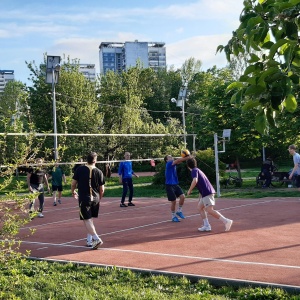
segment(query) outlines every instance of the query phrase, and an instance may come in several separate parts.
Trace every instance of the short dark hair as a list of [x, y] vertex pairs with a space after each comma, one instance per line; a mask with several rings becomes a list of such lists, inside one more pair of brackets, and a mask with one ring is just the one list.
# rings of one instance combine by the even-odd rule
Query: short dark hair
[[296, 150], [296, 146], [293, 144], [288, 147], [290, 149]]
[[90, 152], [87, 157], [87, 162], [88, 164], [92, 164], [93, 163], [95, 158], [97, 157], [97, 153], [95, 152]]
[[167, 154], [164, 158], [164, 161], [167, 162], [169, 154], [168, 156]]
[[191, 169], [195, 168], [196, 166], [197, 168], [197, 162], [195, 158], [189, 158], [186, 162], [187, 166]]

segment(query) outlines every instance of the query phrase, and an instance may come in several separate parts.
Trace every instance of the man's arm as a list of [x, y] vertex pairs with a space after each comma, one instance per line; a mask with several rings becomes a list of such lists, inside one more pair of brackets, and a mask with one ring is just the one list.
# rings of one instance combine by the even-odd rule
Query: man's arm
[[191, 157], [189, 154], [188, 156], [182, 157], [180, 157], [173, 161], [172, 165], [180, 164], [181, 163], [187, 160]]
[[71, 190], [72, 194], [75, 199], [78, 199], [78, 194], [75, 190], [77, 187], [77, 181], [74, 179], [72, 179], [71, 186]]
[[190, 195], [192, 191], [195, 187], [197, 185], [198, 179], [195, 177], [191, 183], [190, 187], [187, 193], [187, 195]]
[[44, 174], [44, 180], [47, 186], [47, 189], [49, 193], [50, 189], [48, 181], [47, 174]]
[[293, 175], [296, 171], [298, 168], [298, 164], [297, 161], [294, 165], [294, 166], [291, 173], [289, 177], [289, 179], [292, 179]]
[[30, 181], [31, 173], [27, 173], [27, 182], [28, 188], [31, 193], [32, 189], [30, 185]]
[[101, 199], [102, 199], [104, 194], [105, 188], [104, 184], [103, 186], [102, 184], [99, 189], [100, 200]]

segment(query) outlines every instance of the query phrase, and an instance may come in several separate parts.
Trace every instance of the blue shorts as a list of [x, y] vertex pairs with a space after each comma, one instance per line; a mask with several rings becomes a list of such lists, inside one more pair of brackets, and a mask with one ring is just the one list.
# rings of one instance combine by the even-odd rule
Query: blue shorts
[[166, 185], [166, 187], [167, 197], [169, 201], [174, 201], [180, 196], [183, 194], [184, 194], [180, 186], [178, 185]]

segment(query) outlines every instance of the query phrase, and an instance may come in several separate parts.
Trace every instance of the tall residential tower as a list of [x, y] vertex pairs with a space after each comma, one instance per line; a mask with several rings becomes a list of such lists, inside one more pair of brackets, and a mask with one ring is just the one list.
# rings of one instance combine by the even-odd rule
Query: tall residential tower
[[104, 74], [110, 70], [121, 73], [123, 71], [127, 70], [128, 68], [136, 66], [138, 60], [144, 69], [149, 67], [155, 70], [162, 69], [166, 69], [166, 52], [165, 43], [157, 42], [138, 42], [137, 40], [133, 42], [127, 42], [123, 43], [119, 42], [102, 42], [99, 47], [100, 74]]

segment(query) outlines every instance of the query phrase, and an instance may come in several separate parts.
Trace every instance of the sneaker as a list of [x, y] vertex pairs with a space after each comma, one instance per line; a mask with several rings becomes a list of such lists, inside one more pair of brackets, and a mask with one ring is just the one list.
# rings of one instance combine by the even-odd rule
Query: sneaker
[[56, 201], [55, 203], [54, 201], [53, 206], [57, 206]]
[[227, 221], [225, 225], [225, 231], [229, 231], [232, 225], [233, 221], [229, 219], [227, 219]]
[[131, 202], [130, 203], [129, 201], [128, 206], [134, 206], [136, 205]]
[[176, 212], [176, 215], [180, 217], [181, 219], [185, 219], [185, 217], [182, 212]]
[[122, 203], [121, 202], [120, 207], [126, 207], [128, 206], [124, 203]]
[[92, 249], [95, 250], [104, 243], [103, 242], [100, 238], [99, 240], [94, 240], [92, 243]]
[[93, 243], [92, 242], [88, 243], [87, 241], [86, 246], [88, 247], [92, 247], [93, 245]]
[[176, 217], [178, 216], [174, 216], [172, 219], [172, 222], [180, 222], [180, 220]]
[[198, 231], [202, 232], [211, 231], [211, 226], [210, 225], [208, 226], [204, 226], [206, 225], [203, 226], [199, 228], [198, 227]]
[[39, 213], [38, 216], [39, 218], [43, 218], [45, 216], [41, 213]]
[[58, 203], [61, 204], [61, 200], [59, 199], [58, 198]]

